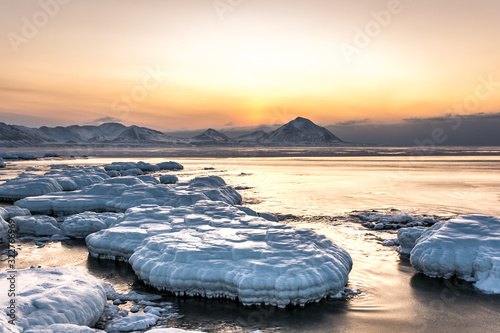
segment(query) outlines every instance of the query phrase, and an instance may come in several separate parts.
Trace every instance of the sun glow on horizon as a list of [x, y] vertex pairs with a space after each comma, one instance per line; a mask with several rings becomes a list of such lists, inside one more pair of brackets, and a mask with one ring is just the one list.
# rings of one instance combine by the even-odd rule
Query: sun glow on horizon
[[[286, 108], [292, 114], [315, 118], [325, 123], [369, 118], [382, 121], [442, 115], [475, 93], [480, 78], [492, 76], [494, 82], [500, 81], [500, 47], [482, 33], [500, 31], [500, 24], [493, 12], [500, 10], [498, 2], [485, 0], [482, 8], [469, 3], [444, 0], [435, 6], [429, 1], [402, 3], [402, 10], [349, 60], [338, 45], [345, 43], [355, 45], [356, 33], [374, 20], [372, 12], [386, 9], [387, 1], [368, 1], [343, 5], [321, 0], [311, 3], [304, 0], [291, 3], [280, 0], [271, 3], [260, 0], [243, 3], [221, 19], [213, 7], [198, 1], [186, 5], [171, 0], [157, 3], [89, 0], [61, 5], [57, 14], [31, 38], [14, 49], [8, 37], [1, 41], [0, 66], [0, 121], [32, 125], [90, 123], [103, 119], [112, 119], [128, 124], [140, 124], [160, 129], [218, 127], [231, 123], [241, 127], [270, 123], [282, 117], [279, 110]], [[0, 15], [4, 35], [23, 33], [23, 17], [29, 19], [41, 9], [37, 3], [7, 3]], [[469, 113], [500, 111], [500, 93], [494, 91]], [[450, 16], [449, 5], [456, 11]]]

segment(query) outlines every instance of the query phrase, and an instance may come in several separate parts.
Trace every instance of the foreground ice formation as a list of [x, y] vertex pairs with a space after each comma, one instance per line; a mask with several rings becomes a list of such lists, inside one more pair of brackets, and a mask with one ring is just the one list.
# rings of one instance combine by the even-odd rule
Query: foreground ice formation
[[268, 221], [260, 217], [248, 215], [240, 209], [222, 202], [200, 201], [193, 206], [175, 208], [146, 205], [129, 209], [121, 220], [110, 228], [90, 235], [86, 239], [89, 251], [93, 257], [129, 260], [137, 276], [151, 286], [183, 295], [200, 295], [206, 297], [225, 297], [239, 300], [245, 305], [264, 303], [284, 307], [289, 304], [301, 305], [340, 293], [346, 284], [353, 263], [349, 254], [326, 238], [308, 229], [295, 229], [286, 225]]
[[111, 226], [119, 219], [123, 217], [123, 213], [104, 213], [98, 214], [94, 212], [86, 212], [78, 214], [69, 216], [64, 221], [61, 226], [61, 228], [64, 232], [67, 235], [74, 238], [84, 238], [90, 234], [96, 232], [100, 230], [109, 228]]
[[[16, 287], [15, 330], [9, 323], [7, 327], [13, 328], [12, 332], [39, 332], [55, 324], [70, 324], [82, 326], [94, 326], [103, 311], [106, 301], [106, 294], [104, 288], [98, 280], [84, 272], [68, 268], [48, 268], [46, 269], [32, 269], [18, 270], [15, 279]], [[3, 295], [0, 302], [3, 309], [7, 308], [10, 299], [6, 297], [11, 281], [9, 272], [0, 273], [0, 290]], [[3, 323], [11, 319], [4, 310], [0, 314], [0, 322]]]
[[105, 171], [97, 167], [92, 167], [88, 168], [74, 168], [63, 170], [53, 170], [48, 172], [43, 175], [39, 175], [27, 173], [22, 174], [16, 178], [11, 179], [0, 185], [0, 200], [7, 201], [13, 201], [32, 196], [38, 196], [54, 192], [67, 191], [72, 191], [84, 188], [83, 187], [101, 182], [109, 177]]
[[411, 264], [418, 270], [429, 276], [434, 277], [450, 278], [456, 276], [461, 279], [471, 282], [480, 290], [491, 293], [500, 293], [500, 218], [480, 215], [468, 215], [439, 223], [424, 231], [421, 236], [417, 239], [415, 247], [411, 250], [410, 256]]
[[36, 197], [31, 197], [20, 200], [14, 204], [20, 207], [26, 208], [35, 214], [43, 214], [59, 216], [82, 213], [86, 211], [105, 212], [124, 212], [126, 209], [144, 204], [156, 204], [176, 207], [186, 205], [191, 205], [201, 200], [207, 200], [222, 201], [233, 204], [241, 203], [241, 196], [231, 187], [226, 184], [222, 178], [215, 176], [193, 178], [190, 182], [167, 185], [146, 183], [135, 177], [121, 177], [107, 179], [101, 183], [86, 187], [81, 190], [70, 192], [59, 192]]

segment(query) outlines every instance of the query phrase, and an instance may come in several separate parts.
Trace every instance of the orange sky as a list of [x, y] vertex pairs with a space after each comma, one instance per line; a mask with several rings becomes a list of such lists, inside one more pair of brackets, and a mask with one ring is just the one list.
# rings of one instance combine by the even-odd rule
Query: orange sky
[[[300, 115], [322, 124], [366, 118], [382, 121], [442, 115], [451, 112], [453, 105], [465, 103], [468, 109], [460, 113], [500, 112], [500, 70], [500, 19], [500, 0], [465, 1], [461, 0], [376, 1], [288, 0], [110, 0], [106, 1], [88, 0], [0, 0], [0, 121], [31, 126], [53, 125], [91, 124], [109, 120], [167, 130], [283, 123]], [[361, 29], [367, 36], [356, 36]]]

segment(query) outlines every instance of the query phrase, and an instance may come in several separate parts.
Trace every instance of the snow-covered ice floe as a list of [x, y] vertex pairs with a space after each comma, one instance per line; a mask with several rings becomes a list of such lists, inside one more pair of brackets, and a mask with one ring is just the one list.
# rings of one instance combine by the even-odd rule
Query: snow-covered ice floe
[[61, 226], [61, 228], [64, 232], [67, 235], [74, 238], [84, 238], [90, 234], [98, 231], [104, 229], [106, 229], [113, 225], [118, 219], [122, 218], [124, 214], [120, 213], [104, 213], [98, 214], [94, 212], [85, 212], [79, 214], [68, 216], [64, 221]]
[[16, 206], [11, 206], [7, 207], [0, 207], [0, 215], [3, 219], [8, 220], [16, 216], [27, 216], [31, 215], [30, 211]]
[[144, 204], [153, 204], [179, 207], [177, 206], [191, 205], [201, 200], [207, 200], [222, 201], [233, 204], [241, 203], [241, 196], [221, 178], [216, 176], [198, 177], [184, 183], [179, 183], [170, 185], [145, 183], [136, 177], [125, 177], [111, 178], [97, 184], [89, 186], [77, 191], [52, 193], [42, 196], [25, 198], [14, 203], [18, 206], [29, 209], [33, 214], [43, 214], [61, 216], [81, 213], [86, 211], [107, 212], [124, 212], [126, 209]]
[[0, 158], [0, 168], [2, 168], [6, 166], [6, 165], [2, 158]]
[[[10, 303], [10, 297], [5, 297], [10, 287], [12, 273], [6, 272], [0, 274], [0, 292], [4, 295], [1, 299], [0, 323], [6, 323], [7, 333], [9, 328], [14, 332], [41, 332], [45, 329], [53, 327], [53, 332], [61, 332], [55, 324], [69, 324], [81, 326], [82, 332], [90, 332], [85, 326], [93, 326], [102, 314], [106, 301], [106, 293], [101, 283], [95, 278], [84, 272], [68, 268], [48, 268], [46, 269], [32, 269], [18, 270], [15, 279], [16, 288], [15, 307], [15, 326], [7, 323], [12, 319], [5, 310]], [[80, 332], [80, 330], [70, 330], [67, 332]]]
[[17, 216], [12, 218], [11, 221], [16, 226], [16, 230], [19, 234], [23, 235], [44, 236], [49, 236], [56, 235], [61, 233], [59, 225], [55, 218], [49, 216], [43, 215], [35, 215], [31, 216]]
[[164, 175], [160, 176], [160, 182], [163, 184], [174, 184], [178, 182], [178, 177], [174, 175]]
[[89, 251], [93, 257], [129, 260], [137, 276], [146, 283], [160, 290], [166, 290], [182, 295], [239, 299], [245, 305], [264, 303], [284, 307], [289, 304], [300, 305], [320, 300], [325, 297], [336, 295], [345, 288], [352, 265], [352, 261], [348, 253], [323, 236], [308, 229], [295, 229], [287, 225], [268, 221], [260, 217], [248, 215], [240, 209], [222, 202], [201, 201], [192, 206], [175, 208], [147, 205], [129, 209], [121, 221], [110, 228], [90, 235], [86, 239]]
[[127, 332], [132, 331], [145, 330], [154, 325], [160, 318], [159, 316], [153, 314], [147, 313], [138, 313], [133, 315], [114, 319], [106, 326], [105, 331], [109, 333], [120, 332]]
[[410, 254], [411, 264], [418, 270], [431, 277], [441, 277], [446, 279], [455, 276], [466, 281], [474, 282], [474, 286], [485, 292], [492, 293], [500, 293], [500, 218], [481, 215], [468, 215], [439, 223], [424, 231], [418, 239]]
[[90, 167], [88, 168], [74, 168], [63, 170], [52, 170], [42, 175], [24, 173], [15, 178], [11, 179], [0, 185], [0, 200], [7, 201], [13, 201], [32, 196], [38, 196], [54, 192], [67, 191], [72, 191], [80, 189], [86, 186], [102, 182], [109, 177], [103, 169], [96, 167]]

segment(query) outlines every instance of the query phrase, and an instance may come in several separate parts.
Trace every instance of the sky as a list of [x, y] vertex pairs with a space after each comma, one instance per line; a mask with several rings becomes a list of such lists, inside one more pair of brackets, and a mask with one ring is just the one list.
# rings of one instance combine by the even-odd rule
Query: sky
[[141, 0], [0, 0], [0, 121], [30, 127], [116, 122], [153, 128], [164, 131], [194, 130], [211, 127], [221, 129], [282, 124], [300, 115], [322, 125], [344, 124], [340, 130], [364, 123], [384, 125], [408, 123], [408, 119], [429, 119], [458, 115], [465, 117], [500, 113], [500, 19], [500, 0], [382, 0]]

